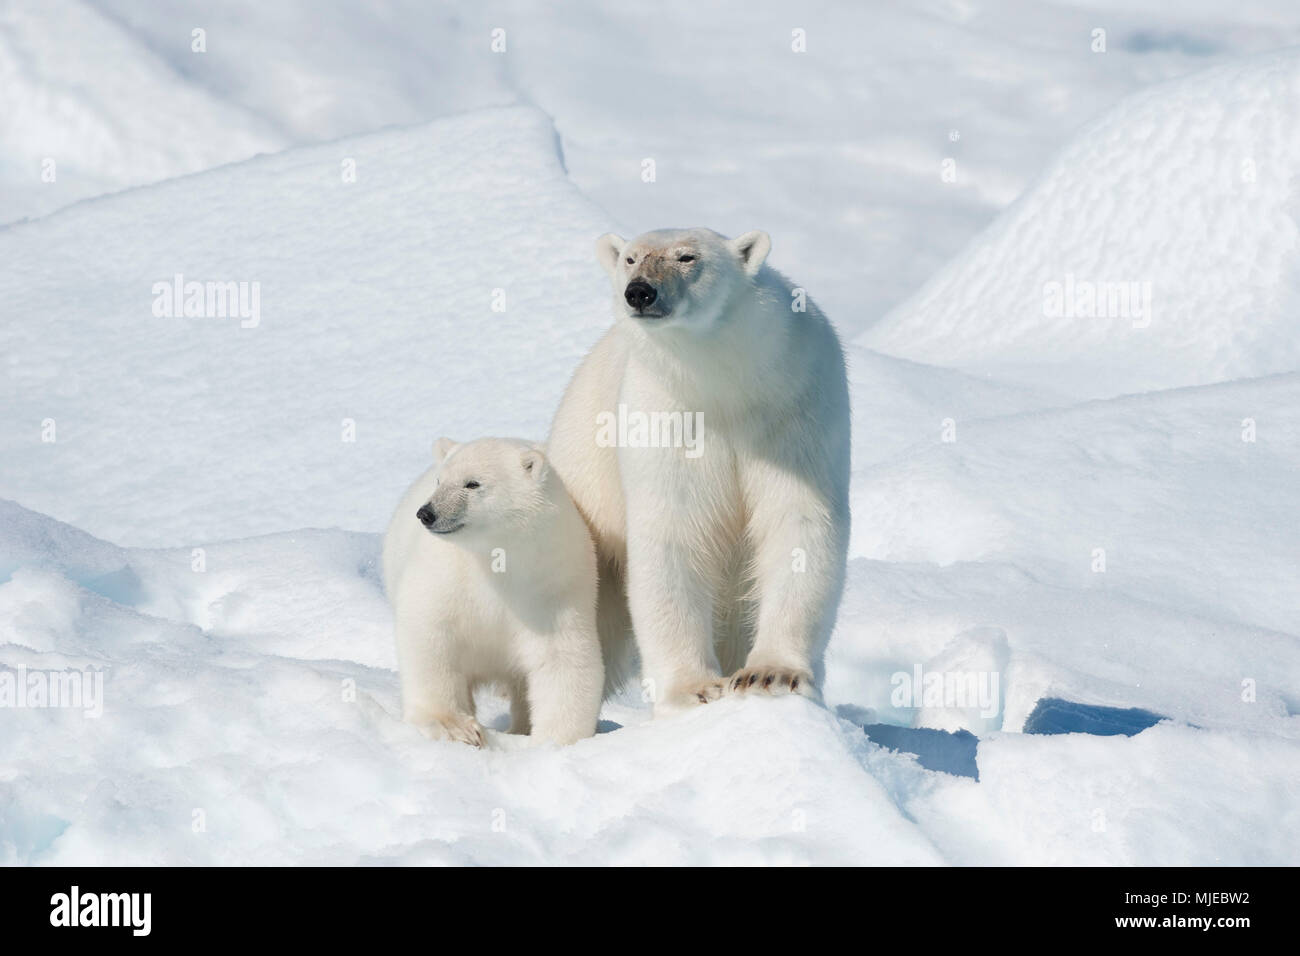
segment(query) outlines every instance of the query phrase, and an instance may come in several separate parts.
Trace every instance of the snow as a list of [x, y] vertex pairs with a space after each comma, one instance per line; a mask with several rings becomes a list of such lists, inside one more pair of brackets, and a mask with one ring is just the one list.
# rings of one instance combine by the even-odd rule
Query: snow
[[1300, 782], [1293, 741], [1267, 735], [1160, 725], [1133, 737], [1051, 736], [1008, 734], [980, 741], [980, 782], [950, 778], [905, 805], [947, 860], [956, 865], [1017, 865], [1274, 866], [1295, 864], [1297, 821], [1294, 794]]
[[[0, 232], [0, 256], [13, 263], [0, 280], [15, 315], [42, 320], [6, 322], [0, 340], [10, 370], [0, 387], [5, 416], [0, 428], [5, 493], [30, 506], [116, 542], [173, 545], [311, 526], [381, 529], [410, 477], [425, 469], [436, 435], [544, 434], [568, 374], [607, 324], [608, 292], [592, 262], [592, 238], [608, 228], [608, 220], [566, 180], [550, 125], [538, 111], [516, 106], [264, 157], [91, 202]], [[255, 328], [237, 318], [157, 317], [153, 285], [184, 279], [259, 283], [261, 313]], [[57, 442], [39, 443], [44, 420], [54, 420]], [[357, 182], [343, 182], [343, 160], [356, 162]], [[486, 228], [482, 212], [488, 202], [500, 212]], [[493, 311], [495, 289], [503, 289], [505, 311]], [[344, 442], [345, 420], [355, 424], [356, 442]], [[493, 342], [490, 362], [476, 351]]]
[[[860, 344], [921, 361], [994, 373], [1002, 378], [1071, 387], [1080, 394], [1096, 395], [1209, 383], [1292, 370], [1300, 363], [1300, 346], [1293, 333], [1300, 281], [1295, 255], [1300, 237], [1293, 159], [1300, 147], [1300, 61], [1289, 51], [1227, 64], [1136, 94], [1084, 129], [1049, 163], [1034, 186], [918, 293], [857, 339]], [[1131, 306], [1100, 299], [1103, 285], [1135, 285]]]
[[[181, 80], [170, 66], [149, 51], [137, 36], [81, 0], [14, 0], [0, 9], [0, 223], [46, 213], [77, 199], [195, 171], [285, 147], [288, 143], [274, 128], [205, 88]], [[47, 159], [54, 163], [52, 180], [42, 177]], [[178, 40], [188, 45], [188, 29]]]
[[[103, 716], [72, 708], [0, 707], [0, 863], [493, 863], [1294, 864], [1300, 857], [1300, 605], [1293, 585], [1300, 562], [1300, 354], [1295, 343], [1300, 52], [1265, 52], [1300, 38], [1283, 5], [1012, 4], [887, 5], [871, 11], [788, 4], [669, 4], [664, 13], [581, 4], [562, 15], [511, 2], [458, 11], [396, 0], [364, 15], [342, 5], [234, 3], [202, 16], [183, 3], [12, 3], [0, 15], [0, 362], [0, 674], [101, 674]], [[569, 373], [608, 323], [608, 289], [590, 251], [599, 233], [695, 222], [774, 234], [773, 263], [810, 289], [846, 338], [854, 413], [853, 535], [847, 589], [828, 659], [825, 710], [799, 699], [731, 700], [655, 723], [633, 688], [606, 704], [598, 736], [565, 749], [531, 749], [508, 735], [504, 701], [484, 696], [489, 751], [429, 741], [399, 720], [391, 616], [377, 576], [378, 533], [438, 434], [542, 436]], [[1151, 282], [1152, 321], [1044, 314], [1044, 285], [1076, 280]], [[155, 315], [155, 285], [187, 280], [258, 283], [257, 320]], [[1029, 716], [1047, 699], [1082, 728], [1108, 708], [1139, 708], [1163, 719], [1133, 735], [1039, 734]], [[897, 697], [917, 673], [996, 679], [992, 702]], [[32, 182], [43, 156], [59, 159], [56, 183]], [[192, 27], [208, 29], [209, 53], [189, 52]], [[792, 28], [807, 29], [808, 54], [789, 52]], [[1107, 54], [1087, 48], [1095, 26], [1108, 28]], [[493, 55], [487, 39], [504, 26], [510, 53]], [[956, 183], [938, 175], [944, 157], [957, 158]]]
[[[47, 213], [76, 199], [149, 183], [255, 155], [492, 106], [534, 105], [552, 117], [573, 182], [630, 234], [670, 223], [705, 223], [733, 235], [761, 226], [773, 234], [780, 257], [850, 336], [868, 327], [930, 277], [1027, 186], [1079, 125], [1131, 93], [1230, 56], [1300, 44], [1300, 26], [1285, 0], [1181, 3], [1174, 13], [1166, 0], [976, 0], [858, 4], [796, 0], [665, 0], [653, 8], [585, 0], [556, 5], [503, 0], [458, 4], [395, 0], [365, 7], [314, 0], [229, 0], [217, 6], [197, 0], [12, 0], [0, 16], [0, 223]], [[40, 161], [51, 156], [60, 164], [57, 184], [39, 183]], [[194, 28], [206, 29], [207, 52], [191, 51]], [[1092, 32], [1107, 30], [1107, 52], [1094, 53]], [[506, 53], [492, 52], [493, 30], [505, 30]], [[807, 53], [792, 51], [794, 29], [804, 30]], [[944, 159], [956, 161], [956, 181], [940, 177]], [[647, 157], [657, 163], [654, 183], [641, 179]], [[619, 84], [631, 64], [637, 85]]]

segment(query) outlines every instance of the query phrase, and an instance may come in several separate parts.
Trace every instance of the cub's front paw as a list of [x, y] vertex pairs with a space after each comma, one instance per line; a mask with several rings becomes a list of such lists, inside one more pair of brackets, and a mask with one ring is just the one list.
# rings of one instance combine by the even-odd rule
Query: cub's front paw
[[707, 704], [719, 699], [726, 693], [726, 678], [716, 677], [708, 680], [697, 687], [691, 688], [685, 695], [688, 699], [693, 698], [696, 704]]
[[656, 716], [679, 713], [718, 700], [726, 694], [726, 679], [721, 677], [710, 677], [698, 684], [690, 684], [677, 687], [655, 702], [654, 711]]
[[813, 683], [811, 673], [805, 670], [779, 667], [755, 666], [746, 666], [726, 680], [726, 690], [732, 694], [764, 694], [775, 696], [795, 694], [820, 701], [820, 695]]
[[459, 742], [478, 748], [485, 747], [486, 737], [484, 729], [474, 716], [463, 714], [452, 714], [435, 718], [431, 722], [419, 724], [419, 729], [426, 736], [434, 740]]

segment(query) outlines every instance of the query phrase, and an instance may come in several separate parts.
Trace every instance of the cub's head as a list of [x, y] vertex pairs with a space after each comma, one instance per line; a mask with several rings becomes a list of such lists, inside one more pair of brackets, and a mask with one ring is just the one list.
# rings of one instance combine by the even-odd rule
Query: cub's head
[[629, 241], [610, 233], [596, 241], [597, 256], [613, 282], [615, 315], [645, 327], [676, 326], [706, 331], [722, 315], [739, 290], [760, 272], [770, 248], [770, 237], [763, 231], [753, 231], [731, 240], [707, 228], [651, 231]]
[[437, 465], [436, 485], [428, 500], [417, 509], [415, 516], [430, 533], [461, 543], [478, 543], [522, 528], [549, 506], [548, 466], [543, 453], [537, 446], [517, 439], [485, 438], [459, 444], [445, 437], [435, 441], [434, 454]]

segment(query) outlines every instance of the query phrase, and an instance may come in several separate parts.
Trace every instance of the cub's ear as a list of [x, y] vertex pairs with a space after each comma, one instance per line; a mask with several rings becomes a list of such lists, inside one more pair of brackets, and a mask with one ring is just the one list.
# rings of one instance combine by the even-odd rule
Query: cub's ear
[[600, 264], [611, 277], [614, 275], [618, 260], [626, 244], [626, 240], [613, 233], [607, 233], [599, 238], [595, 245], [596, 257]]
[[545, 476], [547, 468], [547, 463], [543, 452], [537, 448], [530, 448], [523, 451], [521, 455], [521, 463], [526, 474], [535, 481], [541, 481]]
[[751, 277], [757, 275], [770, 251], [771, 245], [770, 237], [765, 231], [755, 230], [746, 233], [730, 242], [731, 246], [738, 254], [745, 272]]
[[433, 454], [435, 463], [440, 464], [444, 461], [448, 454], [458, 446], [458, 443], [447, 437], [440, 437], [433, 443]]

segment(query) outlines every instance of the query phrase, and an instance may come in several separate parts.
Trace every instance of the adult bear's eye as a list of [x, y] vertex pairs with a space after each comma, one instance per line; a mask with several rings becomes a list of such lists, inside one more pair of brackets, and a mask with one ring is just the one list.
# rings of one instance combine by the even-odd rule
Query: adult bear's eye
[[691, 254], [684, 254], [678, 257], [678, 262], [688, 263], [696, 260], [696, 256]]
[[625, 260], [627, 264], [634, 264], [634, 258], [628, 256]]
[[480, 487], [480, 483], [474, 480], [470, 480], [465, 483], [464, 488], [469, 489], [476, 489]]

